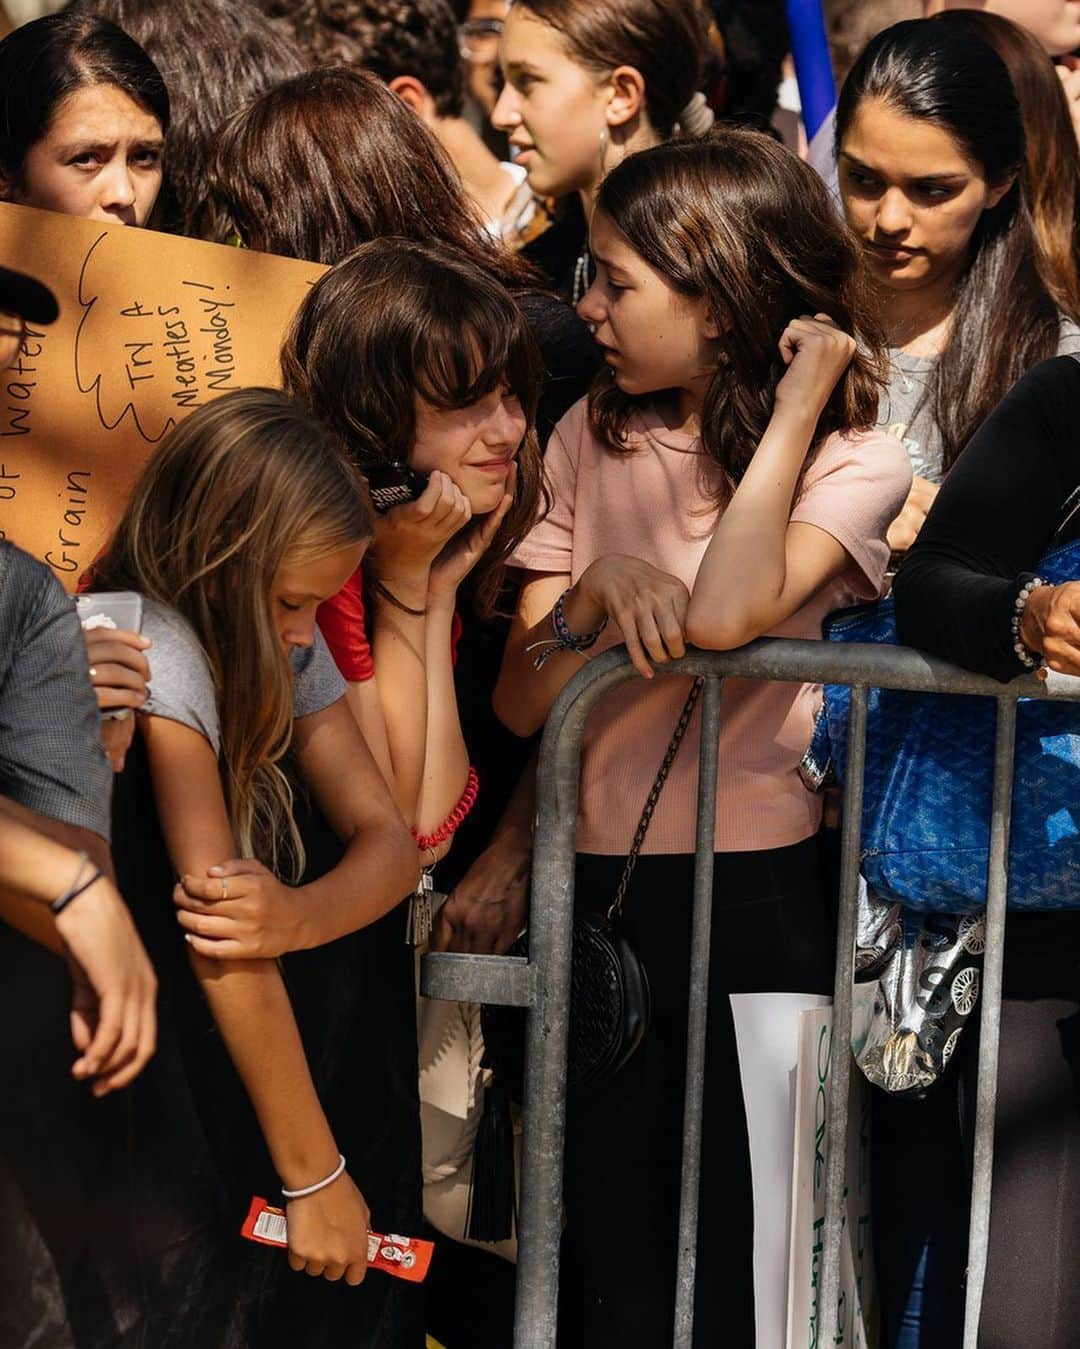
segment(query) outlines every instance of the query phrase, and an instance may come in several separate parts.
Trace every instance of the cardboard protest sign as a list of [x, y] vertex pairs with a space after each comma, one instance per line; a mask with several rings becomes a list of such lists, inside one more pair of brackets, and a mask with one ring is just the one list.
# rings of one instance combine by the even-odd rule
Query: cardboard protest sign
[[16, 364], [0, 377], [0, 533], [48, 563], [70, 591], [106, 539], [145, 461], [170, 428], [191, 410], [233, 389], [280, 383], [278, 350], [289, 321], [324, 267], [148, 231], [0, 203], [0, 264], [29, 273], [50, 285], [60, 305], [60, 318], [48, 328], [31, 328]]
[[[796, 1084], [794, 1160], [786, 1349], [819, 1349], [827, 1344], [853, 1349], [871, 1349], [878, 1343], [871, 1224], [869, 1086], [859, 1070], [852, 1068], [846, 1160], [846, 1208], [844, 1237], [841, 1248], [840, 1296], [835, 1337], [825, 1324], [818, 1298], [824, 1250], [825, 1175], [828, 1156], [827, 1143], [833, 1052], [831, 1007], [801, 1013]], [[838, 1052], [849, 1052], [845, 1045]]]

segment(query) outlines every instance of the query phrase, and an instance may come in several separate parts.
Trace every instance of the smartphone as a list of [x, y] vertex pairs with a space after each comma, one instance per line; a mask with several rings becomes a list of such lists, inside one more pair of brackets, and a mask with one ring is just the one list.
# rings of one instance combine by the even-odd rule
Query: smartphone
[[365, 474], [368, 484], [373, 507], [380, 514], [384, 514], [391, 509], [417, 499], [428, 485], [429, 476], [412, 468], [404, 461], [394, 460], [377, 466]]
[[102, 592], [76, 595], [76, 608], [82, 627], [87, 630], [99, 628], [141, 632], [143, 613], [143, 597], [135, 592]]
[[[143, 597], [135, 592], [101, 592], [76, 595], [76, 609], [82, 628], [86, 630], [102, 628], [116, 630], [141, 632], [143, 617]], [[131, 715], [131, 708], [119, 708], [101, 712], [102, 720], [124, 720]]]

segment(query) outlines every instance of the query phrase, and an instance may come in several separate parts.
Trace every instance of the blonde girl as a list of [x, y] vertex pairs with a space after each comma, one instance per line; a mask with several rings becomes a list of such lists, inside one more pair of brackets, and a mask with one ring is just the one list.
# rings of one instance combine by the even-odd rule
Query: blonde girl
[[[384, 1063], [351, 1065], [363, 1105], [345, 1094], [332, 1057], [333, 1041], [347, 1041], [363, 1004], [344, 1020], [325, 952], [344, 952], [377, 1021], [380, 992], [397, 1015], [395, 967], [381, 944], [365, 968], [364, 951], [379, 942], [380, 922], [415, 885], [415, 851], [344, 700], [344, 685], [316, 628], [315, 611], [356, 570], [371, 537], [368, 497], [332, 433], [275, 391], [255, 389], [228, 395], [193, 413], [168, 436], [139, 481], [93, 580], [97, 588], [140, 592], [154, 653], [150, 695], [138, 715], [139, 735], [117, 784], [114, 850], [127, 893], [145, 896], [136, 917], [162, 978], [168, 1099], [146, 1109], [139, 1153], [166, 1169], [177, 1164], [176, 1148], [154, 1142], [186, 1128], [186, 1168], [198, 1160], [218, 1177], [213, 1204], [200, 1209], [199, 1186], [184, 1187], [156, 1214], [156, 1228], [177, 1247], [144, 1314], [151, 1324], [159, 1306], [174, 1317], [199, 1303], [199, 1314], [221, 1321], [201, 1344], [272, 1344], [291, 1316], [301, 1316], [322, 1345], [338, 1342], [341, 1300], [308, 1287], [287, 1268], [355, 1286], [367, 1268], [368, 1177], [384, 1197], [375, 1201], [383, 1226], [406, 1226], [419, 1220], [408, 1204], [392, 1212], [392, 1195], [416, 1186], [415, 1157], [377, 1155], [383, 1124], [397, 1117], [407, 1141], [416, 1111]], [[235, 1234], [253, 1193], [283, 1201], [288, 1222], [288, 1260], [245, 1267]], [[320, 877], [307, 873], [298, 817], [309, 795], [344, 844], [339, 863]], [[353, 1345], [393, 1310], [381, 1286], [353, 1303]], [[411, 1027], [372, 1029], [372, 1041], [410, 1045]], [[402, 1006], [410, 1007], [411, 973], [402, 965]], [[412, 1055], [406, 1050], [397, 1077], [407, 1083]]]

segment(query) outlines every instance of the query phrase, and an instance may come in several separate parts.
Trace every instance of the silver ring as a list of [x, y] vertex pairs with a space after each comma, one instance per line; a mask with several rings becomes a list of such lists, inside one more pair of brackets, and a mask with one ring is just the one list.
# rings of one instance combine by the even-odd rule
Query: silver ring
[[227, 882], [227, 877], [222, 877], [221, 880], [222, 892], [221, 899], [225, 901], [228, 897]]

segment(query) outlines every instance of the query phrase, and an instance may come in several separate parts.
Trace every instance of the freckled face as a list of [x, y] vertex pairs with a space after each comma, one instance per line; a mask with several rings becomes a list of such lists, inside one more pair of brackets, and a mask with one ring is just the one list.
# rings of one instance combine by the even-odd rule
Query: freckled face
[[156, 201], [162, 179], [163, 131], [156, 117], [113, 84], [80, 88], [61, 101], [44, 136], [28, 149], [19, 182], [2, 184], [4, 198], [18, 203], [94, 220], [144, 226]]
[[577, 308], [582, 319], [594, 326], [594, 335], [621, 391], [633, 396], [675, 389], [694, 393], [712, 375], [716, 360], [714, 343], [717, 333], [707, 313], [705, 302], [682, 296], [632, 248], [625, 236], [600, 209], [594, 213], [590, 233], [590, 248], [597, 268], [595, 280]]

